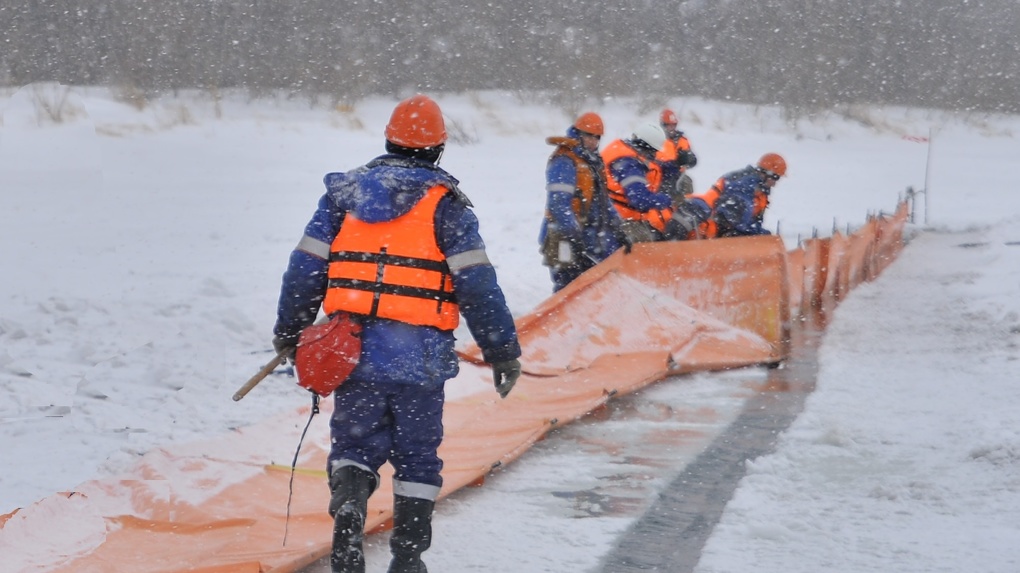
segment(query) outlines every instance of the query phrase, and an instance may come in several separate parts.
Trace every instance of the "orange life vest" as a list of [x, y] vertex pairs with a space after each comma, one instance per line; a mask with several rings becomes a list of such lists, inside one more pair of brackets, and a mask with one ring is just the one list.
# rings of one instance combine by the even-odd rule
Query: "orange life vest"
[[674, 161], [677, 157], [678, 149], [675, 143], [672, 140], [668, 139], [664, 143], [663, 148], [657, 151], [655, 157], [659, 162], [665, 162]]
[[769, 195], [759, 189], [755, 192], [754, 201], [754, 209], [753, 213], [755, 217], [760, 217], [769, 205], [770, 198]]
[[449, 189], [436, 185], [409, 212], [390, 221], [366, 224], [351, 213], [346, 214], [339, 232], [331, 244], [328, 269], [328, 284], [323, 309], [328, 315], [341, 311], [396, 320], [410, 324], [435, 327], [441, 330], [454, 330], [459, 323], [459, 308], [453, 292], [452, 275], [437, 242], [434, 219], [437, 205]]
[[[691, 147], [688, 139], [684, 136], [680, 136], [677, 140], [667, 139], [664, 143], [663, 149], [659, 150], [656, 154], [656, 160], [663, 162], [667, 162], [676, 160], [680, 151], [690, 151]], [[686, 171], [686, 166], [680, 166], [680, 173]]]
[[610, 198], [623, 220], [639, 220], [647, 222], [654, 228], [661, 232], [665, 231], [666, 224], [672, 217], [672, 208], [654, 209], [644, 212], [638, 211], [631, 206], [623, 188], [612, 175], [609, 167], [612, 162], [623, 157], [633, 157], [642, 163], [647, 169], [646, 175], [647, 187], [652, 192], [657, 192], [662, 176], [661, 169], [657, 163], [645, 159], [622, 140], [615, 140], [602, 151], [603, 160], [606, 167], [605, 175]]
[[[574, 162], [576, 170], [576, 180], [574, 193], [571, 202], [572, 209], [575, 214], [580, 225], [586, 225], [591, 211], [595, 189], [595, 184], [598, 174], [594, 173], [589, 163], [570, 148], [579, 144], [576, 140], [564, 137], [548, 137], [547, 143], [557, 146], [553, 153], [551, 159], [558, 156], [565, 156]], [[546, 216], [551, 221], [551, 216], [547, 211]]]
[[690, 198], [695, 198], [700, 199], [706, 203], [711, 214], [707, 220], [699, 223], [698, 229], [691, 234], [688, 238], [714, 238], [718, 236], [718, 228], [713, 216], [716, 204], [725, 186], [725, 177], [717, 180], [709, 190], [701, 194], [692, 195]]

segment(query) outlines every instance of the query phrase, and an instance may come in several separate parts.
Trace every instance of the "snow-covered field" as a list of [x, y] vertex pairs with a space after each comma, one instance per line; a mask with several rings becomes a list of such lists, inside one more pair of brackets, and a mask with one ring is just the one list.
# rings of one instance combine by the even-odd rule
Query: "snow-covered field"
[[[151, 101], [139, 110], [102, 89], [72, 90], [62, 107], [53, 87], [0, 93], [0, 195], [0, 514], [129, 466], [140, 454], [163, 444], [200, 440], [307, 403], [307, 393], [283, 379], [270, 379], [239, 403], [229, 397], [267, 358], [280, 275], [320, 193], [323, 173], [355, 167], [382, 152], [382, 130], [396, 99], [376, 98], [339, 111], [296, 100], [256, 101], [233, 95], [216, 102], [199, 95]], [[774, 455], [754, 461], [705, 550], [699, 571], [1020, 571], [1020, 433], [1015, 414], [1020, 408], [1020, 203], [1012, 168], [1020, 153], [1020, 118], [896, 109], [867, 110], [791, 122], [776, 110], [684, 99], [661, 102], [676, 110], [700, 160], [692, 173], [697, 191], [770, 150], [782, 153], [790, 164], [789, 177], [778, 183], [767, 223], [795, 246], [797, 238], [861, 223], [869, 212], [891, 211], [907, 187], [928, 188], [928, 222], [910, 226], [913, 243], [878, 281], [861, 286], [840, 306], [822, 347], [818, 388]], [[572, 119], [564, 112], [504, 93], [438, 96], [454, 136], [442, 161], [474, 203], [511, 309], [522, 316], [550, 293], [548, 275], [539, 262], [536, 238], [544, 203], [545, 136], [562, 133]], [[546, 449], [520, 459], [486, 486], [439, 508], [436, 541], [426, 560], [435, 571], [518, 571], [521, 554], [535, 571], [593, 570], [627, 520], [572, 519], [561, 529], [534, 529], [537, 514], [522, 510], [538, 493], [519, 484], [555, 482], [567, 466], [580, 477], [601, 471], [583, 455]], [[609, 137], [624, 136], [638, 121], [654, 119], [658, 112], [627, 100], [592, 104], [604, 116]], [[710, 400], [726, 375], [675, 380], [648, 396], [680, 400], [695, 395]], [[48, 101], [64, 118], [59, 124], [45, 118], [37, 104]], [[0, 534], [0, 554], [15, 550]]]

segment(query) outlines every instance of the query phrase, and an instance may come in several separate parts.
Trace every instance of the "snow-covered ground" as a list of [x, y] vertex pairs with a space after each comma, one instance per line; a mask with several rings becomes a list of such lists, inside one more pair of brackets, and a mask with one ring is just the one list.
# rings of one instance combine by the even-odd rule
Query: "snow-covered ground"
[[[370, 99], [350, 109], [323, 109], [298, 100], [250, 102], [241, 96], [215, 101], [199, 96], [151, 101], [139, 110], [104, 90], [75, 90], [63, 101], [51, 89], [0, 93], [0, 194], [0, 515], [90, 479], [116, 473], [157, 445], [200, 440], [307, 403], [307, 393], [283, 379], [272, 379], [239, 403], [229, 397], [267, 358], [280, 275], [321, 191], [322, 174], [359, 165], [383, 150], [381, 132], [396, 99]], [[928, 187], [928, 222], [911, 225], [912, 243], [878, 281], [860, 286], [837, 310], [820, 351], [818, 387], [774, 454], [754, 461], [705, 549], [698, 571], [1020, 571], [1020, 392], [1020, 202], [1011, 168], [1020, 155], [1020, 119], [885, 108], [792, 121], [775, 110], [685, 99], [661, 102], [675, 108], [700, 160], [692, 175], [700, 192], [724, 172], [749, 164], [766, 151], [780, 151], [790, 163], [790, 176], [778, 184], [767, 222], [794, 246], [797, 238], [861, 223], [869, 212], [891, 211], [907, 186]], [[441, 503], [428, 564], [437, 571], [531, 571], [593, 570], [635, 513], [596, 517], [562, 511], [566, 501], [547, 494], [558, 483], [596, 478], [613, 462], [563, 441], [560, 449], [540, 447], [495, 476], [486, 486]], [[563, 133], [571, 118], [562, 111], [498, 92], [439, 97], [454, 137], [442, 161], [471, 197], [513, 313], [523, 315], [549, 294], [550, 284], [537, 252], [536, 234], [544, 205], [545, 136]], [[727, 416], [737, 409], [727, 388], [755, 371], [674, 379], [641, 395], [641, 399], [678, 406], [700, 400]], [[609, 137], [624, 136], [638, 121], [654, 119], [659, 110], [625, 100], [592, 104], [604, 116]], [[549, 515], [568, 515], [556, 528], [534, 524]], [[381, 549], [370, 555], [370, 571], [384, 571]], [[64, 121], [53, 124], [37, 104], [46, 102]], [[0, 534], [0, 554], [13, 550]]]

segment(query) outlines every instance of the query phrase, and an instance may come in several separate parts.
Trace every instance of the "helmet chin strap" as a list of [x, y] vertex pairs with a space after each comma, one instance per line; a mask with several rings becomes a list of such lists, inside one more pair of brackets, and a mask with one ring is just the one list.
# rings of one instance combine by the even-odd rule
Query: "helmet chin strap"
[[445, 152], [445, 145], [441, 150], [434, 163], [437, 166], [439, 166], [441, 160], [443, 155]]

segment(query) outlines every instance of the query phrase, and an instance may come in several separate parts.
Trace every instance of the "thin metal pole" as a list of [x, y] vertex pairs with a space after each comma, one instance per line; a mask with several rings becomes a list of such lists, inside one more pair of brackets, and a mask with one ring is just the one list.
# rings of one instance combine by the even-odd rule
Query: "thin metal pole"
[[933, 127], [929, 127], [928, 147], [926, 164], [924, 190], [924, 222], [927, 226], [929, 218], [929, 205], [931, 193], [930, 184], [930, 175], [934, 133]]

